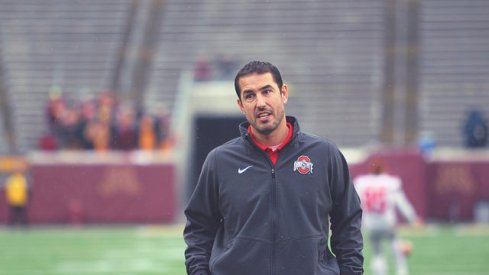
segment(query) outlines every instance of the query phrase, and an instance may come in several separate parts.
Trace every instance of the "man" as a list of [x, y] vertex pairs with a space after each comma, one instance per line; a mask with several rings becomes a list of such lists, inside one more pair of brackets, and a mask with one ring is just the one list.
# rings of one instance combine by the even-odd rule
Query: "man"
[[483, 112], [477, 109], [472, 109], [467, 113], [467, 117], [463, 127], [464, 140], [466, 148], [481, 148], [486, 147], [488, 141], [489, 131], [489, 127], [485, 118]]
[[[206, 158], [195, 190], [185, 210], [187, 223], [183, 234], [188, 247], [185, 251], [187, 274], [240, 275], [289, 275], [363, 274], [363, 266], [361, 226], [362, 212], [359, 199], [351, 182], [347, 164], [343, 156], [334, 144], [318, 137], [301, 132], [297, 120], [293, 117], [285, 117], [285, 105], [288, 100], [288, 87], [283, 83], [279, 70], [268, 62], [252, 61], [240, 70], [235, 79], [235, 89], [238, 97], [237, 104], [248, 120], [239, 125], [241, 136], [213, 149]], [[331, 224], [331, 251], [328, 247], [329, 220]]]
[[410, 251], [409, 243], [400, 239], [397, 233], [397, 220], [396, 211], [398, 210], [409, 222], [414, 223], [419, 221], [416, 216], [414, 209], [408, 201], [402, 188], [402, 183], [399, 177], [386, 174], [384, 168], [383, 164], [376, 160], [369, 164], [370, 173], [355, 178], [354, 183], [356, 189], [361, 198], [364, 217], [363, 221], [364, 229], [368, 232], [373, 252], [371, 264], [372, 273], [378, 275], [384, 275], [388, 274], [387, 265], [382, 247], [385, 240], [389, 241], [394, 255], [397, 275], [408, 275], [408, 269], [405, 257]]
[[8, 224], [12, 226], [17, 224], [18, 225], [27, 226], [28, 222], [27, 215], [27, 206], [29, 199], [29, 188], [27, 178], [20, 168], [18, 168], [6, 179], [5, 186], [6, 198], [9, 208], [9, 213]]

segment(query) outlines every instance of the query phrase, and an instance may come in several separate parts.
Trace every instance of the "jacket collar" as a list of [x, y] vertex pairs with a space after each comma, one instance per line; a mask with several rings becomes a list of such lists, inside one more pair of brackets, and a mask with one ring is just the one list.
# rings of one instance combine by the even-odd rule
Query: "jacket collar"
[[[292, 124], [293, 126], [293, 134], [291, 138], [292, 141], [297, 135], [300, 131], [299, 125], [297, 120], [295, 117], [291, 116], [286, 116], [286, 121]], [[240, 133], [242, 138], [249, 138], [250, 134], [248, 130], [248, 128], [250, 124], [248, 121], [243, 121], [245, 122], [240, 123], [239, 128]]]

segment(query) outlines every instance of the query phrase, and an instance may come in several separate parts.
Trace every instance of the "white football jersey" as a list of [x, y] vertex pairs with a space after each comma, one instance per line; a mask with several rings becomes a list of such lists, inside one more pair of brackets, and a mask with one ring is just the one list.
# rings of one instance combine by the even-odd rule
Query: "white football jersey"
[[365, 228], [369, 230], [382, 229], [391, 229], [396, 226], [397, 220], [396, 209], [410, 222], [414, 222], [415, 218], [415, 213], [414, 209], [407, 199], [403, 191], [401, 179], [395, 176], [384, 174], [370, 174], [360, 176], [354, 179], [354, 184], [357, 192], [361, 199], [363, 214], [363, 224]]

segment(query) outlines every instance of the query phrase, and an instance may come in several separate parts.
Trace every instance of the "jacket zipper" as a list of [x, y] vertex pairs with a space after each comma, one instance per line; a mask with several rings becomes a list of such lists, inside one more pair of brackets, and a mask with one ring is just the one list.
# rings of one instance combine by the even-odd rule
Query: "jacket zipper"
[[[262, 153], [265, 158], [269, 163], [271, 167], [272, 187], [271, 193], [272, 199], [271, 197], [272, 203], [272, 236], [271, 259], [270, 258], [271, 265], [271, 274], [275, 274], [275, 270], [274, 266], [276, 234], [277, 222], [277, 198], [276, 191], [277, 187], [276, 176], [275, 166], [272, 162], [269, 156], [255, 144], [253, 142], [249, 136], [247, 136], [247, 139], [253, 147]], [[289, 142], [284, 148], [288, 146], [291, 143]]]
[[271, 170], [272, 182], [272, 237], [271, 258], [271, 274], [275, 274], [275, 270], [274, 265], [275, 261], [275, 247], [276, 239], [277, 217], [277, 197], [276, 192], [277, 186], [275, 174], [275, 169], [273, 166]]

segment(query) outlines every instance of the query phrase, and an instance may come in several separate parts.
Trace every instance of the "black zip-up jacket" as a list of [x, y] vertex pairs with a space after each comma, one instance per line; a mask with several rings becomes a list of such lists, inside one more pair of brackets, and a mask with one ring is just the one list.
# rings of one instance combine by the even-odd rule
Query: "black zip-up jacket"
[[[292, 123], [294, 131], [291, 141], [280, 151], [275, 166], [266, 153], [253, 143], [247, 130], [249, 123], [245, 122], [240, 125], [241, 136], [216, 148], [209, 153], [205, 161], [195, 190], [185, 210], [187, 222], [184, 232], [187, 248], [185, 252], [187, 273], [193, 275], [211, 274], [216, 275], [301, 275], [363, 274], [363, 267], [360, 201], [352, 184], [347, 164], [343, 156], [334, 144], [318, 137], [301, 132], [295, 118], [287, 116], [287, 121]], [[328, 247], [329, 221], [331, 225], [331, 252]]]

